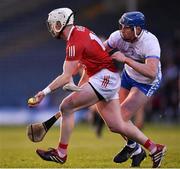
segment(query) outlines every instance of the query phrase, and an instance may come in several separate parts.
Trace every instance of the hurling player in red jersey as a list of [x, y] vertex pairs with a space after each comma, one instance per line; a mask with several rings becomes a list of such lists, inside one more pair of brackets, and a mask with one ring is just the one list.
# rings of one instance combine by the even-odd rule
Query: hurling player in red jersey
[[52, 161], [60, 163], [64, 163], [67, 158], [67, 149], [70, 138], [74, 125], [74, 112], [82, 108], [88, 107], [92, 105], [96, 104], [98, 111], [104, 120], [111, 131], [117, 133], [124, 135], [134, 140], [143, 145], [147, 142], [148, 138], [138, 129], [129, 121], [124, 121], [121, 115], [120, 111], [119, 98], [118, 94], [120, 83], [120, 79], [119, 74], [116, 69], [109, 54], [105, 50], [104, 46], [100, 40], [95, 34], [85, 27], [79, 26], [74, 26], [74, 16], [72, 10], [68, 8], [58, 8], [49, 13], [47, 22], [49, 29], [53, 37], [60, 38], [64, 39], [67, 43], [66, 52], [66, 58], [64, 62], [63, 69], [63, 73], [55, 79], [43, 90], [38, 92], [35, 96], [36, 103], [34, 106], [38, 105], [48, 93], [57, 89], [63, 86], [68, 83], [71, 79], [74, 73], [77, 72], [78, 64], [80, 64], [84, 66], [89, 77], [89, 80], [82, 85], [80, 91], [72, 93], [64, 99], [60, 105], [60, 112], [62, 113], [63, 121], [62, 119], [61, 134], [59, 143], [56, 149], [44, 150], [37, 149], [37, 154], [43, 159], [47, 161]]

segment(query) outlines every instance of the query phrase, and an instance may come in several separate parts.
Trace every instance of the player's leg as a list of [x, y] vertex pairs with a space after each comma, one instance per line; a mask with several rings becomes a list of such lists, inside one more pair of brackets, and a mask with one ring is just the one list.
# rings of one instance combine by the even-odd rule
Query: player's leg
[[105, 121], [107, 125], [111, 131], [117, 133], [122, 134], [128, 137], [128, 138], [132, 138], [132, 139], [137, 141], [141, 144], [143, 145], [146, 141], [148, 138], [135, 126], [129, 121], [124, 121], [120, 112], [119, 100], [118, 99], [114, 99], [107, 102], [105, 101], [101, 101], [96, 104], [98, 109], [98, 111], [102, 117]]
[[[132, 158], [132, 166], [140, 166], [141, 161], [145, 158], [145, 152], [141, 147], [141, 146], [132, 140], [125, 138], [125, 139], [127, 142], [123, 149], [115, 156], [114, 161], [114, 162], [119, 163], [121, 163], [128, 160], [129, 158], [133, 156], [133, 153], [136, 153], [134, 154], [136, 158]], [[128, 96], [131, 89], [136, 83], [134, 83], [135, 81], [131, 79], [125, 71], [123, 71], [121, 81], [121, 87], [119, 93], [120, 103], [122, 104], [126, 99]], [[128, 120], [126, 119], [130, 119], [131, 115], [132, 114], [127, 114], [132, 112], [126, 112], [122, 111], [121, 114], [122, 112], [123, 119]], [[141, 159], [139, 160], [133, 160], [135, 159]]]
[[101, 137], [102, 135], [104, 125], [104, 121], [103, 120], [97, 112], [96, 111], [97, 116], [97, 120], [96, 133], [97, 137]]
[[[139, 167], [142, 161], [147, 157], [146, 154], [145, 150], [139, 145], [138, 147], [140, 147], [136, 150], [135, 148], [135, 150], [131, 157], [132, 161], [132, 162], [131, 166], [134, 167]], [[134, 125], [138, 127], [141, 130], [143, 126], [144, 122], [144, 106], [143, 106], [135, 113], [134, 117], [135, 119], [134, 121]], [[132, 140], [128, 140], [127, 144], [128, 143], [134, 143], [130, 141]], [[137, 142], [136, 145], [138, 144]]]
[[89, 83], [85, 83], [81, 88], [82, 88], [82, 90], [78, 92], [75, 92], [71, 94], [63, 100], [60, 106], [60, 109], [62, 113], [62, 119], [63, 117], [62, 123], [60, 137], [59, 143], [57, 148], [55, 149], [51, 149], [48, 151], [41, 150], [39, 149], [37, 150], [37, 154], [43, 159], [47, 161], [52, 161], [60, 163], [64, 163], [66, 161], [67, 157], [67, 149], [71, 134], [74, 127], [74, 113], [75, 111], [85, 107], [88, 107], [96, 103], [99, 99], [98, 97], [92, 88]]
[[143, 129], [144, 123], [144, 112], [145, 114], [144, 110], [145, 112], [144, 108], [145, 110], [145, 105], [141, 107], [140, 108], [135, 114], [134, 117], [134, 123], [139, 129]]
[[[119, 94], [120, 94], [121, 110], [122, 115], [124, 120], [129, 120], [135, 114], [136, 114], [139, 108], [140, 107], [147, 102], [145, 101], [149, 99], [148, 98], [149, 97], [145, 96], [140, 90], [140, 95], [139, 93], [138, 95], [139, 91], [136, 87], [137, 91], [132, 91], [134, 90], [132, 87], [129, 94], [129, 90], [125, 89], [126, 88], [121, 87]], [[114, 162], [119, 163], [121, 163], [127, 161], [130, 157], [132, 158], [132, 162], [131, 166], [140, 166], [140, 164], [142, 161], [146, 156], [146, 154], [142, 147], [134, 141], [128, 138], [127, 143], [123, 149], [114, 157]], [[147, 98], [144, 98], [143, 96], [148, 97]], [[141, 100], [141, 96], [142, 98]], [[142, 93], [142, 96], [141, 95]]]
[[95, 93], [91, 86], [90, 86], [88, 82], [81, 87], [83, 89], [79, 92], [77, 92], [73, 93], [64, 99], [61, 104], [60, 107], [62, 114], [63, 117], [62, 130], [61, 129], [62, 134], [61, 141], [66, 144], [68, 143], [69, 137], [70, 134], [67, 133], [71, 133], [70, 131], [72, 130], [73, 126], [71, 126], [73, 120], [72, 116], [73, 112], [74, 112], [82, 108], [91, 106], [91, 105], [95, 104], [98, 100], [98, 98]]
[[121, 109], [123, 117], [123, 118], [125, 121], [131, 119], [132, 116], [135, 115], [136, 112], [149, 101], [150, 97], [147, 96], [141, 91], [137, 88], [136, 87], [132, 87], [130, 91], [130, 92], [126, 98], [121, 104]]
[[[124, 120], [129, 120], [133, 114], [134, 114], [138, 111], [141, 106], [145, 106], [145, 104], [149, 101], [150, 97], [149, 97], [148, 93], [146, 94], [140, 90], [136, 87], [132, 87], [129, 94], [125, 100], [121, 103], [121, 109], [123, 116]], [[149, 139], [145, 145], [144, 145], [151, 153], [152, 155], [157, 150], [159, 146], [158, 146], [150, 140]], [[141, 150], [138, 150], [132, 154], [134, 155], [134, 159], [132, 155], [132, 158], [133, 160], [137, 160], [136, 155], [138, 154], [141, 156], [138, 158], [143, 158], [143, 155], [145, 158], [145, 154], [143, 150], [142, 149], [140, 155], [138, 151], [140, 151]], [[160, 164], [160, 160], [158, 165], [157, 163], [154, 160], [154, 166], [159, 165]], [[159, 153], [162, 155], [158, 159], [162, 160], [163, 154], [164, 153]], [[136, 144], [133, 140], [128, 140], [128, 142], [130, 141], [133, 145], [134, 143]], [[161, 146], [162, 152], [166, 149], [163, 145], [163, 150]], [[148, 90], [151, 90], [151, 87], [149, 86], [150, 89]], [[137, 163], [134, 161], [133, 161], [133, 163]]]
[[[69, 96], [64, 99], [60, 107], [60, 109], [62, 113], [63, 119], [60, 141], [59, 145], [57, 149], [57, 153], [58, 153], [60, 158], [66, 158], [68, 144], [73, 127], [72, 123], [73, 119], [72, 114], [73, 112], [85, 107], [88, 107], [95, 104], [96, 103], [100, 100], [105, 98], [106, 99], [115, 95], [117, 95], [117, 91], [119, 90], [119, 84], [120, 80], [119, 75], [120, 74], [112, 72], [107, 69], [104, 69], [89, 78], [89, 82], [84, 84], [80, 88], [83, 89], [76, 93], [73, 93]], [[56, 158], [57, 160], [57, 155]], [[54, 161], [56, 160], [51, 160]]]
[[[133, 86], [131, 79], [129, 77], [125, 71], [123, 71], [121, 79], [121, 87], [119, 91], [119, 94], [120, 104], [122, 104], [129, 94], [130, 91]], [[114, 161], [119, 163], [128, 160], [128, 159], [139, 146], [133, 141], [127, 138], [126, 138], [123, 136], [127, 142], [126, 146], [123, 148], [121, 153], [119, 153], [118, 158], [115, 158]], [[130, 119], [131, 115], [126, 113], [130, 113], [128, 112], [127, 112], [121, 111], [123, 119]]]
[[132, 139], [137, 141], [141, 143], [142, 145], [146, 142], [147, 138], [144, 134], [135, 127], [130, 121], [126, 122], [124, 122], [120, 113], [119, 114], [120, 110], [118, 107], [119, 101], [117, 100], [111, 100], [109, 103], [100, 101], [102, 102], [97, 103], [98, 110], [102, 117], [105, 121], [107, 125], [110, 129], [111, 131], [125, 135], [129, 138], [133, 138]]
[[97, 107], [99, 112], [104, 120], [111, 131], [117, 133], [122, 134], [144, 146], [145, 148], [149, 150], [152, 157], [153, 165], [155, 168], [160, 166], [165, 152], [166, 151], [166, 147], [163, 145], [156, 144], [154, 143], [149, 139], [135, 126], [129, 121], [124, 121], [121, 115], [119, 105], [119, 101], [117, 100], [112, 100], [108, 102], [102, 101], [97, 103]]
[[[126, 161], [131, 157], [133, 156], [133, 153], [136, 153], [134, 154], [136, 158], [135, 159], [139, 158], [137, 159], [139, 160], [135, 160], [135, 162], [133, 157], [132, 165], [130, 166], [140, 166], [141, 161], [146, 157], [145, 151], [143, 150], [141, 146], [132, 140], [129, 139], [124, 136], [123, 137], [126, 141], [126, 145], [124, 147], [114, 158], [114, 162], [119, 163], [125, 162]], [[122, 77], [121, 86], [120, 90], [119, 91], [119, 96], [120, 104], [126, 99], [129, 93], [132, 86], [131, 85], [126, 79], [126, 77]], [[128, 115], [122, 112], [121, 111], [123, 119], [126, 119]]]

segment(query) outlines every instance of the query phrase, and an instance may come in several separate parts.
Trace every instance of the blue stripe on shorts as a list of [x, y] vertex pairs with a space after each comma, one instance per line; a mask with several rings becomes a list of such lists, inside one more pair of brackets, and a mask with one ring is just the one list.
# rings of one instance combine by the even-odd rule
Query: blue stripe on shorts
[[159, 81], [156, 83], [152, 85], [146, 84], [141, 83], [137, 82], [131, 78], [129, 76], [126, 72], [125, 69], [122, 74], [121, 81], [121, 87], [122, 87], [129, 90], [133, 87], [136, 87], [141, 91], [147, 96], [149, 97], [153, 95], [160, 86], [160, 81]]

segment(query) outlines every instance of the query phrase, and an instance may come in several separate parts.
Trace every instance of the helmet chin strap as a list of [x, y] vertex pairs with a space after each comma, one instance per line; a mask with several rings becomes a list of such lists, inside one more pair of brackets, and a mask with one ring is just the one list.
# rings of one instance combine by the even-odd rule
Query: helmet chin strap
[[65, 25], [63, 26], [62, 27], [59, 31], [59, 35], [62, 31], [63, 33], [63, 31], [68, 24], [71, 17], [74, 13], [73, 11], [69, 16], [67, 20], [66, 21]]
[[120, 35], [123, 39], [124, 37], [122, 33], [122, 31], [120, 31]]
[[136, 38], [138, 38], [137, 31], [136, 32], [136, 27], [134, 25], [133, 30], [134, 28], [134, 34]]
[[133, 27], [134, 31], [134, 34], [137, 39], [142, 35], [143, 31], [143, 29], [141, 29], [141, 31], [139, 35], [137, 33], [136, 26]]

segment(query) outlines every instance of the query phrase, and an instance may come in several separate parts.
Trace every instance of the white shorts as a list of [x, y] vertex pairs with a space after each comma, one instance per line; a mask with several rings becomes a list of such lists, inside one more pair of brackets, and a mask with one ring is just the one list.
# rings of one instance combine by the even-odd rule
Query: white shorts
[[102, 70], [89, 78], [89, 81], [90, 83], [99, 94], [107, 101], [120, 98], [119, 97], [119, 94], [118, 94], [120, 86], [120, 78], [119, 73], [111, 72], [110, 70], [106, 69], [102, 69]]

